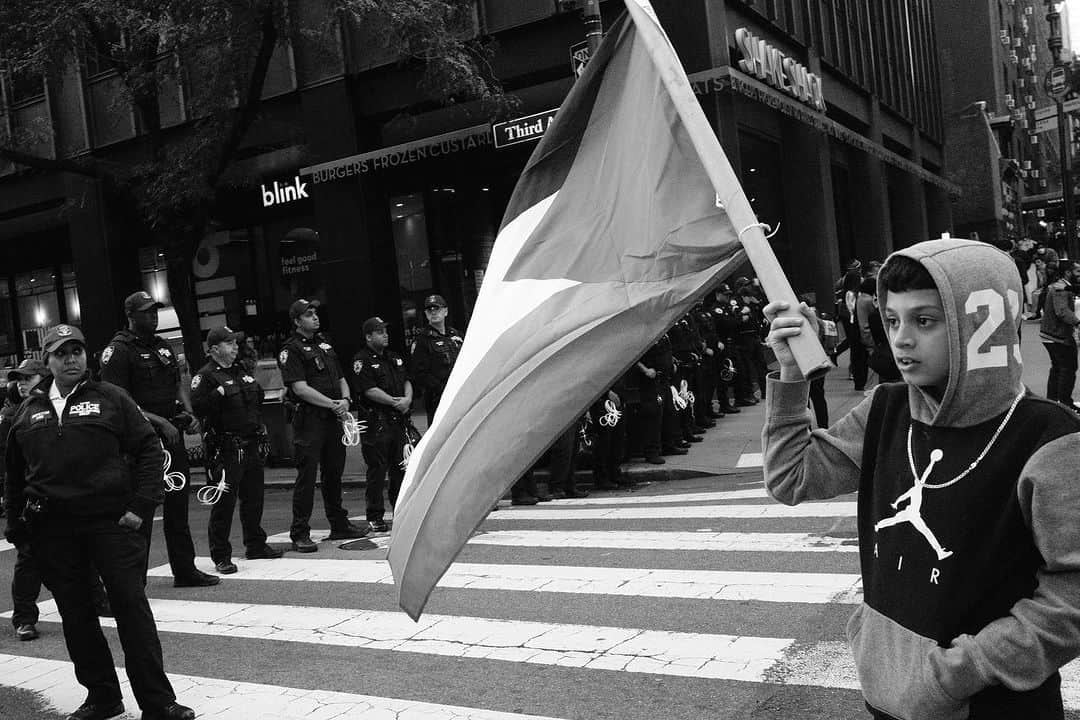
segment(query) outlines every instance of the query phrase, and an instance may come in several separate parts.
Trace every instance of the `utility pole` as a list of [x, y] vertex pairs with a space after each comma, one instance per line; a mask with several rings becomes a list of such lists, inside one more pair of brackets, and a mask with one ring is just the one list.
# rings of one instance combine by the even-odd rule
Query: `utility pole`
[[1061, 31], [1061, 21], [1055, 0], [1045, 0], [1047, 11], [1046, 19], [1049, 25], [1049, 32], [1047, 46], [1052, 55], [1054, 64], [1045, 79], [1045, 89], [1056, 101], [1058, 125], [1059, 153], [1063, 209], [1063, 219], [1065, 227], [1066, 251], [1070, 259], [1080, 259], [1080, 248], [1077, 243], [1077, 235], [1074, 216], [1072, 178], [1069, 147], [1065, 125], [1066, 117], [1063, 107], [1064, 97], [1070, 87], [1069, 78], [1069, 67], [1062, 62], [1061, 53], [1063, 46]]
[[585, 31], [585, 38], [588, 45], [589, 57], [593, 57], [600, 45], [603, 34], [603, 28], [599, 5], [601, 0], [560, 0], [559, 5], [564, 12], [579, 10], [582, 14]]

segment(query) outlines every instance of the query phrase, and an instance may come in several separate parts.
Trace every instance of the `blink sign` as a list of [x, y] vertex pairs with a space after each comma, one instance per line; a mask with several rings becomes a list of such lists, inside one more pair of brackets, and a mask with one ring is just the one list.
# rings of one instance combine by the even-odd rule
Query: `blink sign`
[[492, 125], [492, 131], [495, 147], [499, 148], [527, 141], [538, 140], [546, 131], [555, 118], [558, 108], [531, 115], [507, 122]]
[[264, 208], [309, 198], [307, 191], [307, 182], [302, 182], [299, 176], [295, 176], [292, 182], [283, 185], [275, 180], [269, 189], [265, 184], [260, 185], [262, 197], [262, 204]]
[[744, 28], [738, 28], [735, 33], [735, 40], [743, 59], [739, 61], [739, 66], [742, 71], [763, 81], [781, 91], [820, 111], [826, 110], [821, 79], [817, 74], [808, 72], [804, 66]]

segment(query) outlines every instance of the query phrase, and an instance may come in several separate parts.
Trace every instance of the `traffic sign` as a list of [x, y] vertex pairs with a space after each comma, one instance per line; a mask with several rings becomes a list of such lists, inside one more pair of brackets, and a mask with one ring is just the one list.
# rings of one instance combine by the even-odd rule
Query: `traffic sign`
[[579, 78], [583, 73], [590, 57], [589, 43], [586, 40], [575, 44], [570, 47], [570, 55], [572, 70], [574, 74], [575, 78]]
[[1059, 65], [1051, 68], [1047, 73], [1045, 77], [1044, 87], [1047, 93], [1055, 97], [1062, 97], [1068, 90], [1067, 73], [1065, 67]]

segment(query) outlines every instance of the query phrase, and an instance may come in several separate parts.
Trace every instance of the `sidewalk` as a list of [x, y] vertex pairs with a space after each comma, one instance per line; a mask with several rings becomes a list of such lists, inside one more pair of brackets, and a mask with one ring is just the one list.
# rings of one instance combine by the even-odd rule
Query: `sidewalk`
[[[764, 418], [764, 402], [755, 406], [742, 408], [740, 414], [727, 416], [717, 421], [717, 426], [708, 431], [703, 442], [692, 444], [687, 455], [666, 457], [666, 465], [659, 466], [638, 462], [625, 463], [622, 470], [639, 481], [662, 481], [708, 475], [719, 475], [745, 471], [760, 466], [760, 435]], [[1021, 347], [1025, 363], [1023, 377], [1024, 383], [1036, 393], [1043, 394], [1049, 366], [1048, 356], [1038, 337], [1038, 321], [1028, 321], [1024, 323]], [[840, 365], [826, 376], [826, 396], [828, 400], [830, 422], [834, 422], [865, 398], [863, 392], [857, 392], [848, 378], [848, 356], [845, 352], [840, 358]], [[343, 483], [347, 486], [362, 486], [365, 481], [365, 466], [359, 447], [348, 449]], [[266, 468], [266, 485], [272, 487], [293, 486], [296, 470], [291, 467]], [[202, 468], [193, 470], [195, 486], [205, 483]], [[579, 470], [579, 484], [591, 484], [591, 474]], [[414, 418], [418, 427], [424, 428], [426, 418], [421, 413]], [[537, 478], [543, 481], [546, 471], [540, 471]]]

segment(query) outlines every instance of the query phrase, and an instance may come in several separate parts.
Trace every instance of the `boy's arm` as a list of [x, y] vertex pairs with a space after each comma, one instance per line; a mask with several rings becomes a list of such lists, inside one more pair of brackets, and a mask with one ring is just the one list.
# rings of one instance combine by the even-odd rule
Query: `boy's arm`
[[763, 466], [766, 488], [775, 499], [790, 505], [809, 499], [829, 498], [857, 490], [866, 420], [872, 401], [869, 397], [828, 430], [811, 430], [807, 404], [809, 384], [803, 377], [788, 344], [789, 339], [805, 331], [817, 333], [818, 324], [813, 310], [803, 303], [798, 307], [802, 317], [781, 317], [777, 314], [790, 306], [778, 300], [765, 306], [763, 313], [770, 323], [770, 332], [767, 341], [773, 350], [780, 368], [778, 377], [772, 375], [767, 378], [766, 420], [762, 432]]
[[767, 379], [766, 418], [762, 433], [763, 465], [766, 487], [771, 496], [783, 503], [793, 505], [805, 500], [830, 498], [858, 490], [860, 466], [866, 423], [873, 397], [868, 397], [828, 429], [811, 430], [811, 416], [807, 408], [809, 382], [804, 381], [784, 382], [771, 375]]
[[967, 697], [990, 685], [1002, 684], [1013, 690], [1024, 691], [1038, 687], [1054, 672], [1080, 654], [1080, 526], [1077, 522], [1077, 510], [1080, 506], [1080, 484], [1077, 480], [1077, 460], [1080, 456], [1080, 433], [1072, 433], [1044, 445], [1026, 462], [1017, 490], [1022, 513], [1044, 562], [1036, 574], [1037, 585], [1032, 597], [1017, 601], [1008, 615], [989, 624], [974, 636], [960, 635], [948, 649], [936, 648], [930, 658], [937, 676], [946, 690], [956, 697]]

